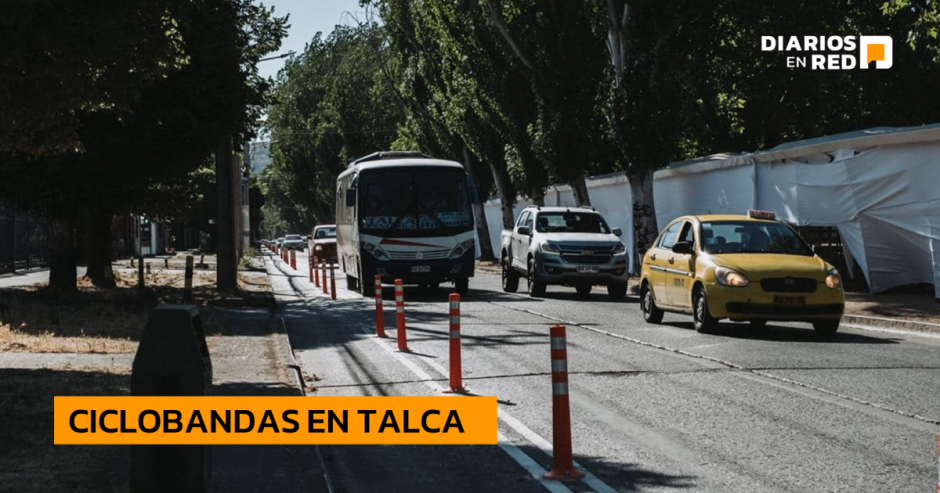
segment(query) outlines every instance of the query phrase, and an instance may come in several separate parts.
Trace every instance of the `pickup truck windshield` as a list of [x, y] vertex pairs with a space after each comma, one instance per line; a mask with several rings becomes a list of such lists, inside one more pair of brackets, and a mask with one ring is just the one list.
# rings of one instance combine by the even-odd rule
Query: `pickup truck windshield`
[[536, 230], [541, 233], [595, 233], [610, 234], [611, 230], [601, 216], [595, 213], [571, 212], [542, 212], [538, 214], [536, 225]]
[[812, 249], [788, 226], [782, 223], [778, 223], [751, 221], [702, 222], [702, 233], [705, 252], [710, 254], [731, 253], [769, 253], [813, 256]]
[[360, 194], [359, 201], [363, 231], [378, 235], [415, 236], [447, 236], [470, 230], [473, 222], [466, 177], [462, 170], [437, 170], [424, 168], [419, 170], [397, 170], [360, 176]]

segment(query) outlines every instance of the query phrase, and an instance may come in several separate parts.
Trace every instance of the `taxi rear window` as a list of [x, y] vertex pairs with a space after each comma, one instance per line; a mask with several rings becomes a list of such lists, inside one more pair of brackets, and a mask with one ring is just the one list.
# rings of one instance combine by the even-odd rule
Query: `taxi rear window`
[[754, 254], [767, 253], [801, 255], [813, 256], [812, 250], [790, 227], [783, 223], [756, 221], [714, 221], [701, 224], [704, 250], [709, 254], [736, 253]]

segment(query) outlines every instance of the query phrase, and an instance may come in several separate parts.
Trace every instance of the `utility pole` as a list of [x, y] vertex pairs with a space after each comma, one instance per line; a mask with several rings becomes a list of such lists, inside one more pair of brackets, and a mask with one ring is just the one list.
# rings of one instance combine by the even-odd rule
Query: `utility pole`
[[216, 179], [218, 194], [217, 249], [217, 289], [221, 292], [231, 293], [237, 291], [237, 254], [236, 249], [238, 241], [237, 221], [235, 211], [240, 204], [236, 200], [240, 194], [240, 178], [233, 155], [233, 145], [231, 136], [227, 136], [222, 140], [216, 153]]

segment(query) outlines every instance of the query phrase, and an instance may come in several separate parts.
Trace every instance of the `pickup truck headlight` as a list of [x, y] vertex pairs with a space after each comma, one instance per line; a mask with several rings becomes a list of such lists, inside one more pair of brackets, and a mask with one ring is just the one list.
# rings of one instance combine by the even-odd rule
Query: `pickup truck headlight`
[[614, 255], [618, 255], [625, 254], [626, 252], [626, 248], [624, 244], [620, 242], [615, 248], [613, 252]]
[[732, 269], [721, 267], [715, 269], [715, 274], [717, 282], [722, 285], [736, 287], [744, 287], [748, 285], [749, 281], [745, 275]]
[[557, 246], [547, 242], [540, 244], [540, 249], [542, 253], [560, 255], [560, 252]]
[[835, 289], [842, 287], [842, 283], [841, 276], [837, 270], [833, 268], [829, 272], [825, 280], [826, 285], [828, 288]]
[[322, 245], [316, 245], [315, 247], [315, 251], [320, 252], [318, 251], [322, 251], [323, 248]]

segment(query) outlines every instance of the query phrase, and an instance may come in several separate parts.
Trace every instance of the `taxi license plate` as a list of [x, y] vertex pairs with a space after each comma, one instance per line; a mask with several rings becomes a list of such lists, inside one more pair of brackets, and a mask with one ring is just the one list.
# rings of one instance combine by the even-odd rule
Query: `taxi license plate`
[[577, 272], [582, 273], [597, 273], [598, 271], [598, 267], [596, 266], [578, 266], [577, 268]]
[[778, 305], [805, 305], [805, 296], [774, 296], [774, 303]]
[[431, 268], [430, 269], [430, 265], [413, 265], [415, 266], [411, 266], [411, 272], [414, 273], [425, 273], [430, 272]]

